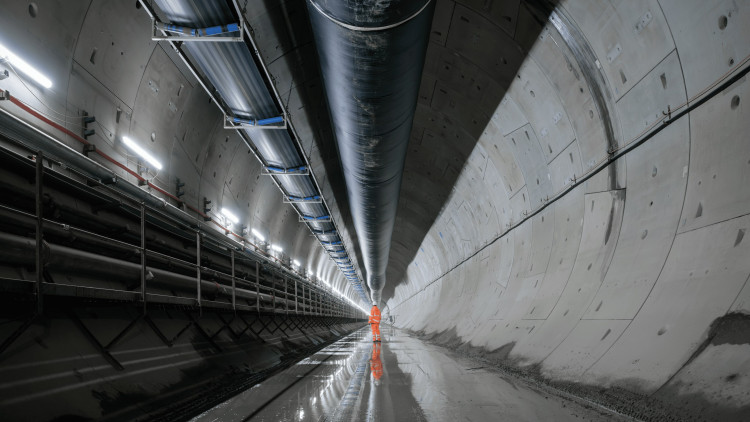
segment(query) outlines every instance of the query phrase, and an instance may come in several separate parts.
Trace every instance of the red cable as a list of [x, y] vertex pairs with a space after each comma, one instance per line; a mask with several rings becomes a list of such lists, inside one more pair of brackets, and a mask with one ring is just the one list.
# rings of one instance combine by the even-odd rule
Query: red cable
[[[150, 182], [137, 173], [97, 148], [94, 152], [106, 160], [119, 167], [140, 181], [145, 181], [148, 186], [168, 197], [184, 205], [189, 209], [198, 214], [204, 218], [209, 218], [207, 214], [186, 203], [182, 200]], [[13, 96], [9, 95], [9, 100], [14, 104], [33, 116], [56, 129], [66, 134], [84, 145], [91, 145], [91, 143], [66, 128], [51, 120]], [[214, 224], [226, 232], [230, 233], [238, 239], [244, 240], [242, 237], [213, 220], [209, 220]], [[0, 93], [5, 92], [0, 89]]]

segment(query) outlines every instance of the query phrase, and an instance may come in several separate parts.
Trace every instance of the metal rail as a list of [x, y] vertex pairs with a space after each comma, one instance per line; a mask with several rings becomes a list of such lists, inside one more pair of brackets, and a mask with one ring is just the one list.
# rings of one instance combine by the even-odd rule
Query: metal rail
[[[248, 25], [244, 24], [241, 27], [246, 44], [249, 50], [252, 63], [246, 63], [247, 67], [256, 66], [269, 93], [277, 107], [283, 114], [283, 126], [260, 126], [256, 123], [244, 128], [232, 126], [231, 129], [237, 129], [238, 133], [264, 167], [269, 170], [269, 160], [257, 146], [251, 136], [252, 131], [265, 128], [286, 129], [283, 133], [287, 134], [296, 152], [296, 161], [304, 163], [309, 182], [308, 190], [311, 186], [315, 192], [304, 192], [303, 196], [320, 195], [321, 189], [314, 175], [308, 170], [310, 166], [294, 127], [288, 120], [287, 112], [273, 83], [272, 78], [258, 50]], [[197, 59], [192, 59], [187, 56], [181, 45], [176, 44], [171, 36], [165, 38], [181, 58], [188, 68], [220, 110], [224, 116], [224, 122], [235, 117], [228, 117], [234, 115], [230, 110], [238, 107], [229, 107], [219, 91], [213, 87], [209, 77], [199, 72], [198, 68], [206, 64]], [[319, 224], [330, 224], [338, 232], [335, 222], [329, 216], [325, 219], [307, 219], [306, 211], [300, 207], [301, 203], [289, 201], [299, 216], [301, 221], [313, 232], [319, 228]], [[277, 176], [287, 174], [277, 174], [271, 171], [266, 171], [276, 185], [282, 192], [285, 198], [293, 196], [290, 190], [290, 185], [298, 189], [303, 184], [287, 179], [281, 179]], [[369, 302], [360, 278], [358, 274], [356, 278], [347, 278], [354, 289], [365, 302]], [[152, 20], [158, 20], [157, 13], [153, 6], [144, 0], [139, 1]], [[199, 10], [203, 7], [213, 12], [215, 8], [207, 3], [192, 1], [186, 10]], [[237, 1], [233, 0], [232, 4], [235, 12], [240, 19], [244, 19], [244, 12]], [[324, 209], [324, 214], [329, 215], [330, 209], [323, 198], [317, 205]], [[251, 119], [243, 124], [258, 122]], [[166, 32], [162, 31], [165, 36]]]

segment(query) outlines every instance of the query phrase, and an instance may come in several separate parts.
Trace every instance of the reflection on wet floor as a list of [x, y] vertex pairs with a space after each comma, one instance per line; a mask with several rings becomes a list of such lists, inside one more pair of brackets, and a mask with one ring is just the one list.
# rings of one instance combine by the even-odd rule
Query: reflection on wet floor
[[372, 342], [369, 329], [364, 328], [325, 348], [275, 376], [196, 417], [195, 421], [461, 421], [531, 421], [606, 420], [611, 418], [604, 411], [588, 408], [518, 382], [493, 370], [478, 367], [476, 362], [462, 358], [447, 349], [428, 344], [399, 330], [382, 325], [382, 344]]

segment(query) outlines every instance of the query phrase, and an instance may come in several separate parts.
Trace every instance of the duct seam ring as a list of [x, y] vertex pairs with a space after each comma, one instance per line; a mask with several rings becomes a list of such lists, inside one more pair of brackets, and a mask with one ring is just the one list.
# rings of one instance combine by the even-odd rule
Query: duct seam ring
[[428, 0], [417, 12], [405, 19], [399, 22], [393, 24], [380, 27], [375, 27], [371, 28], [367, 27], [360, 27], [344, 23], [334, 18], [326, 13], [318, 6], [314, 0], [310, 0], [310, 4], [312, 4], [320, 14], [336, 24], [346, 29], [355, 31], [368, 32], [387, 30], [397, 27], [413, 19], [421, 13], [430, 4], [432, 0]]

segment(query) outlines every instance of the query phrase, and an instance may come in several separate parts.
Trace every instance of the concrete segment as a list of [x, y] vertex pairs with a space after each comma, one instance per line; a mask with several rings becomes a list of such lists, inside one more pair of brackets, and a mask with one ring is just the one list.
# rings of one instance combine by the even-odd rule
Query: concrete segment
[[[666, 404], [686, 407], [693, 417], [711, 420], [744, 420], [750, 407], [747, 327], [745, 318], [750, 310], [749, 219], [750, 207], [750, 87], [746, 76], [526, 221], [527, 217], [641, 134], [652, 129], [736, 69], [746, 67], [750, 48], [750, 7], [746, 2], [715, 0], [562, 1], [551, 14], [540, 1], [437, 0], [408, 151], [384, 294], [384, 317], [394, 316], [395, 326], [432, 336], [442, 333], [456, 347], [465, 347], [542, 382], [570, 383], [575, 393], [604, 389], [626, 407], [647, 395]], [[134, 136], [164, 163], [163, 171], [149, 173], [153, 183], [174, 194], [177, 179], [185, 183], [183, 200], [198, 208], [205, 198], [234, 211], [248, 228], [256, 228], [313, 273], [356, 300], [346, 280], [302, 225], [239, 136], [221, 128], [221, 115], [198, 82], [167, 44], [150, 41], [148, 16], [131, 1], [32, 1], [38, 9], [33, 17], [26, 2], [8, 2], [0, 16], [0, 42], [37, 67], [55, 83], [47, 90], [13, 74], [0, 87], [77, 134], [83, 110], [97, 117], [96, 136], [88, 139], [100, 150], [137, 172], [139, 159], [122, 147], [122, 135]], [[266, 61], [326, 199], [357, 265], [361, 258], [343, 186], [304, 0], [248, 1], [246, 14], [261, 55]], [[473, 380], [482, 379], [494, 388], [502, 382], [481, 371], [469, 371], [437, 350], [399, 332], [383, 356], [398, 360], [399, 380], [409, 379], [422, 417], [432, 420], [470, 410], [458, 397], [448, 406], [423, 386], [435, 381], [449, 391], [488, 406], [474, 406], [476, 420], [486, 418], [498, 397], [468, 394]], [[82, 145], [5, 100], [0, 107], [79, 151]], [[78, 349], [58, 338], [62, 329], [40, 341], [66, 345], [56, 355], [81, 355], [75, 364], [98, 368], [84, 339]], [[3, 276], [33, 278], [27, 268], [5, 266]], [[431, 362], [437, 381], [416, 370], [419, 362]], [[138, 181], [119, 167], [100, 160], [125, 181]], [[681, 416], [645, 412], [634, 417], [655, 420]], [[301, 397], [308, 415], [324, 412]], [[70, 201], [69, 207], [91, 211], [90, 203]], [[84, 407], [110, 402], [86, 396]], [[522, 403], [528, 399], [527, 392], [504, 398]], [[354, 350], [355, 358], [342, 366], [352, 371], [361, 353]], [[349, 384], [343, 380], [335, 386], [339, 398]], [[64, 393], [59, 402], [77, 399]], [[2, 339], [14, 330], [5, 325]], [[97, 280], [67, 280], [94, 284]]]

